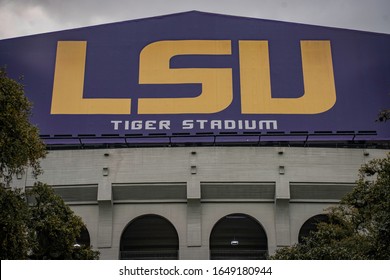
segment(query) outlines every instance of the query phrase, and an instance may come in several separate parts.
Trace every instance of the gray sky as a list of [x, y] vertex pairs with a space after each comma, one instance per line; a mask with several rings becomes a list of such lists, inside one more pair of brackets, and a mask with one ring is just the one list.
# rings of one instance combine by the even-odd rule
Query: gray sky
[[9, 38], [87, 26], [128, 20], [168, 14], [187, 11], [196, 10], [215, 13], [226, 14], [309, 24], [377, 32], [390, 34], [390, 0], [126, 0], [0, 0], [0, 39]]

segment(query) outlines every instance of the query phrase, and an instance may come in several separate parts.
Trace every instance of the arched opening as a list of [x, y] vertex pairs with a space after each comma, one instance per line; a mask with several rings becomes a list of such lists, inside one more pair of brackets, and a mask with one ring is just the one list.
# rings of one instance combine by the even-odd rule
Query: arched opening
[[179, 241], [177, 232], [173, 225], [166, 219], [157, 215], [145, 215], [136, 218], [128, 224], [122, 234], [120, 242], [120, 259], [125, 260], [157, 260], [161, 259], [170, 260], [174, 260], [178, 259], [178, 255]]
[[81, 230], [80, 234], [78, 238], [76, 238], [76, 244], [80, 245], [81, 246], [89, 247], [90, 245], [90, 236], [88, 231], [86, 227], [84, 225]]
[[310, 234], [310, 232], [316, 232], [318, 223], [323, 222], [329, 222], [329, 218], [328, 215], [324, 214], [319, 214], [308, 219], [302, 226], [299, 232], [298, 238], [298, 242], [301, 243], [303, 243], [305, 238], [309, 236]]
[[266, 233], [260, 223], [250, 216], [243, 214], [230, 214], [220, 219], [214, 226], [211, 232], [210, 239], [210, 259], [215, 260], [236, 260], [265, 259], [268, 252], [268, 246]]

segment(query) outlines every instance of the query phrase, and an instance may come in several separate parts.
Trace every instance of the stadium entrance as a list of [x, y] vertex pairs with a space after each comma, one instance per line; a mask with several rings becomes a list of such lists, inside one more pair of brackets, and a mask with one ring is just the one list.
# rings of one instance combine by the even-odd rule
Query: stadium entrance
[[267, 236], [261, 224], [253, 218], [244, 214], [230, 214], [219, 220], [214, 226], [210, 236], [210, 259], [215, 260], [236, 260], [265, 259], [268, 252]]
[[125, 260], [157, 260], [161, 259], [166, 260], [174, 260], [178, 259], [178, 255], [179, 241], [177, 232], [173, 225], [166, 219], [157, 215], [146, 215], [135, 218], [133, 221], [131, 221], [122, 234], [120, 244], [120, 259]]

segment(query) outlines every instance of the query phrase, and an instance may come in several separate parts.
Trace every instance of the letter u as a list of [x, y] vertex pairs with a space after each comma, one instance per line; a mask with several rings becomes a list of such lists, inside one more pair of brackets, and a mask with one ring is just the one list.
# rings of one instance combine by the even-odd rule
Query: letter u
[[304, 95], [298, 98], [272, 98], [268, 43], [267, 41], [239, 41], [240, 55], [241, 100], [241, 108], [243, 114], [316, 114], [324, 112], [332, 108], [336, 101], [336, 93], [334, 79], [332, 60], [330, 41], [301, 41], [302, 66], [304, 85]]

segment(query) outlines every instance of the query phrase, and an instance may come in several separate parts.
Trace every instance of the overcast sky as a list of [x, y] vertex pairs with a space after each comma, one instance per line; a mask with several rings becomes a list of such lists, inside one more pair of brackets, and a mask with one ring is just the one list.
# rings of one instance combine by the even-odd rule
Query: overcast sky
[[390, 34], [390, 0], [126, 0], [0, 0], [0, 39], [9, 38], [87, 26], [128, 20], [194, 10], [216, 13], [302, 23], [384, 33]]

